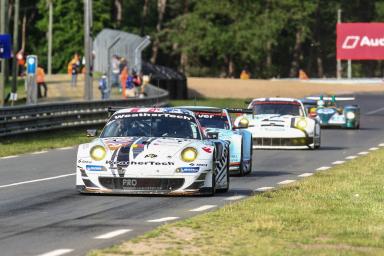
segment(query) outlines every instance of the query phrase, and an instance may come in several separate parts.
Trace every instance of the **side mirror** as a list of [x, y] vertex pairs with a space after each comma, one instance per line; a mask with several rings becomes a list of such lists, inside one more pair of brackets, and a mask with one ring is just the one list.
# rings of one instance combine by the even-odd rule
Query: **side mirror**
[[219, 137], [219, 133], [217, 132], [207, 132], [207, 137], [210, 139], [218, 139]]
[[97, 133], [97, 129], [90, 129], [86, 130], [86, 136], [89, 137], [96, 137], [98, 132]]

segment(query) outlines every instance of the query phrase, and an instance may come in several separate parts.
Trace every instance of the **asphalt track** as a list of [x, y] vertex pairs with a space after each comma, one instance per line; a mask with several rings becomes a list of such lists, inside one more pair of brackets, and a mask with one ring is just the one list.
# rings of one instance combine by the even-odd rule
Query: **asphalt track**
[[227, 203], [246, 197], [256, 190], [262, 190], [266, 187], [279, 187], [279, 182], [287, 183], [291, 180], [298, 180], [302, 178], [297, 176], [306, 173], [312, 173], [320, 167], [328, 167], [337, 161], [347, 161], [345, 157], [354, 156], [364, 157], [360, 152], [368, 152], [384, 142], [384, 94], [357, 95], [357, 102], [361, 108], [361, 130], [323, 129], [322, 134], [322, 148], [316, 151], [306, 150], [254, 150], [253, 171], [252, 176], [231, 178], [231, 187], [230, 192], [211, 197], [161, 197], [139, 196], [88, 196], [78, 194], [75, 190], [75, 148], [64, 148], [36, 154], [29, 154], [8, 158], [0, 158], [0, 255], [37, 255], [47, 253], [46, 255], [83, 255], [92, 248], [101, 248], [138, 235], [170, 220], [186, 218], [222, 206]]

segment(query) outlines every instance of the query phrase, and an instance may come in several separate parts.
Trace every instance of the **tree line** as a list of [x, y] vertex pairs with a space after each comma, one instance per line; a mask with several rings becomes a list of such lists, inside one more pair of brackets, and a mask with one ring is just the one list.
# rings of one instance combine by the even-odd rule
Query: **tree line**
[[[298, 69], [303, 69], [311, 77], [335, 77], [336, 63], [336, 36], [337, 10], [341, 9], [343, 22], [368, 22], [384, 20], [384, 1], [376, 0], [93, 0], [93, 22], [92, 33], [94, 37], [104, 28], [112, 28], [140, 35], [150, 35], [153, 44], [144, 52], [144, 58], [150, 62], [174, 68], [193, 76], [212, 76], [237, 77], [242, 69], [247, 67], [254, 78], [287, 77], [297, 77]], [[83, 54], [83, 0], [48, 0], [53, 2], [53, 72], [65, 72], [68, 63], [74, 53]], [[46, 0], [20, 0], [19, 39], [18, 49], [24, 48], [27, 54], [38, 54], [40, 63], [46, 68], [47, 56], [48, 7]], [[384, 66], [382, 61], [355, 61], [353, 65], [354, 76], [383, 76]], [[8, 11], [9, 21], [7, 25], [10, 32], [13, 27], [13, 7], [15, 0], [9, 0]]]

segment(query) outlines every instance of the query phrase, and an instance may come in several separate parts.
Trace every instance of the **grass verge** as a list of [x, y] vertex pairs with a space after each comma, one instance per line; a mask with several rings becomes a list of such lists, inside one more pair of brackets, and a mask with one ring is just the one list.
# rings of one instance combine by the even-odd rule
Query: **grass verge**
[[123, 255], [384, 255], [384, 191], [383, 187], [384, 175], [384, 150], [380, 150], [368, 155], [333, 168], [326, 172], [317, 173], [313, 176], [294, 184], [285, 186], [278, 190], [255, 195], [245, 200], [230, 204], [218, 210], [178, 222], [162, 226], [142, 236], [107, 249], [89, 252], [90, 256], [108, 255], [112, 256]]
[[[0, 138], [0, 157], [37, 151], [69, 146], [73, 146], [90, 141], [90, 138], [85, 137], [85, 128], [74, 128], [65, 130], [49, 131], [20, 135], [7, 138]], [[230, 99], [198, 99], [196, 100], [174, 100], [170, 101], [170, 106], [193, 105], [198, 104], [206, 106], [229, 107], [245, 107], [244, 101], [237, 99], [234, 100]]]

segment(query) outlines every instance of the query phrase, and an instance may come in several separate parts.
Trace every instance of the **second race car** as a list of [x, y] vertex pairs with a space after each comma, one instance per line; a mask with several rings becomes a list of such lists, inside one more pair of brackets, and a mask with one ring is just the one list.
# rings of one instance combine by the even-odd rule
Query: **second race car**
[[207, 133], [217, 133], [219, 139], [230, 141], [230, 169], [231, 173], [237, 173], [242, 176], [251, 173], [252, 169], [252, 152], [253, 154], [252, 135], [250, 131], [244, 130], [248, 127], [243, 125], [240, 127], [234, 127], [229, 113], [238, 113], [251, 112], [243, 109], [224, 109], [213, 107], [195, 106], [180, 107], [185, 108], [194, 112], [200, 123]]

